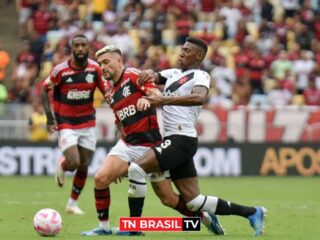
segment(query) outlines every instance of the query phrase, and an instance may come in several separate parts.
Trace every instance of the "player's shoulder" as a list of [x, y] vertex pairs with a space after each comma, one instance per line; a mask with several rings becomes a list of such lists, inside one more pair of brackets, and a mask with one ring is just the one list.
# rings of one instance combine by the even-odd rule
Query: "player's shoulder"
[[126, 74], [134, 75], [138, 76], [141, 71], [142, 70], [140, 70], [136, 68], [126, 68], [125, 71]]
[[96, 66], [99, 67], [99, 65], [95, 60], [88, 58], [88, 64], [92, 66]]
[[166, 69], [162, 70], [159, 72], [161, 76], [162, 76], [168, 79], [169, 78], [175, 77], [176, 76], [182, 73], [181, 69], [175, 68], [169, 68], [171, 69]]
[[164, 73], [165, 74], [169, 73], [174, 74], [180, 74], [182, 72], [181, 69], [175, 68], [168, 68], [170, 69], [165, 69], [160, 71], [160, 73]]
[[203, 70], [199, 69], [195, 69], [193, 70], [196, 77], [205, 78], [211, 79], [210, 78], [210, 77], [209, 73]]
[[58, 72], [62, 72], [64, 70], [69, 67], [68, 60], [67, 60], [63, 62], [54, 66], [51, 72], [51, 75], [55, 77], [56, 76], [60, 73]]
[[90, 71], [95, 70], [100, 71], [101, 69], [99, 65], [95, 60], [88, 58], [88, 64], [86, 70], [90, 70], [88, 71], [92, 70]]

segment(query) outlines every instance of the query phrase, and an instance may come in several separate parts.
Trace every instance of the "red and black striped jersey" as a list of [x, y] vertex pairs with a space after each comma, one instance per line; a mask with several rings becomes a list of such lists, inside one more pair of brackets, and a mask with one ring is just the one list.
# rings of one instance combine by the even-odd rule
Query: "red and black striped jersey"
[[131, 145], [138, 145], [151, 147], [156, 145], [161, 141], [161, 137], [157, 120], [156, 109], [151, 108], [146, 111], [139, 111], [136, 109], [136, 105], [139, 98], [146, 95], [148, 89], [157, 87], [152, 83], [146, 83], [142, 88], [137, 82], [139, 71], [138, 69], [130, 68], [124, 69], [124, 71], [119, 81], [112, 88], [112, 92], [110, 98], [110, 105], [114, 112], [116, 120], [116, 124], [120, 127], [122, 138], [125, 142]]
[[49, 76], [44, 83], [44, 87], [47, 92], [53, 89], [54, 112], [58, 125], [58, 129], [67, 129], [65, 128], [76, 129], [95, 126], [95, 111], [93, 103], [94, 92], [97, 86], [103, 94], [105, 93], [106, 81], [103, 80], [102, 75], [102, 71], [96, 62], [88, 58], [88, 64], [83, 70], [72, 68], [70, 60], [57, 65], [53, 68]]

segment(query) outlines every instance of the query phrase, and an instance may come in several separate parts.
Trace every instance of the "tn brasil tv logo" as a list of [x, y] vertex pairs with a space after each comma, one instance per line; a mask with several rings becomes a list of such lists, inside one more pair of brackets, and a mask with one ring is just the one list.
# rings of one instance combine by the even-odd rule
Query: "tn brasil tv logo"
[[187, 231], [200, 231], [200, 227], [201, 223], [200, 217], [142, 217], [121, 217], [119, 220], [119, 230], [122, 231], [170, 231], [174, 232]]

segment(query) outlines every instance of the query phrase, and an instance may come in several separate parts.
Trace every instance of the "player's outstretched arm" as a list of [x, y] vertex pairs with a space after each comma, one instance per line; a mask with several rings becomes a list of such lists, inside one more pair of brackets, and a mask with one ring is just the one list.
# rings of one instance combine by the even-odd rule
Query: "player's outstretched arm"
[[154, 107], [166, 105], [170, 105], [191, 106], [204, 105], [207, 101], [207, 96], [208, 90], [206, 87], [202, 86], [195, 86], [192, 91], [193, 92], [189, 95], [181, 96], [157, 96], [153, 95], [151, 96], [145, 97], [150, 103], [152, 108], [153, 107]]

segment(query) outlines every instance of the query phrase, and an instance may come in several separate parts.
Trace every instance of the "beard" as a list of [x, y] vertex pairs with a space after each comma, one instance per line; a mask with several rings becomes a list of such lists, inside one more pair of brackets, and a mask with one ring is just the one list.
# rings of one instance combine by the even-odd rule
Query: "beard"
[[86, 63], [87, 59], [88, 59], [88, 55], [90, 54], [86, 53], [85, 52], [82, 56], [76, 55], [78, 54], [73, 53], [73, 56], [76, 62], [80, 64], [82, 64]]

